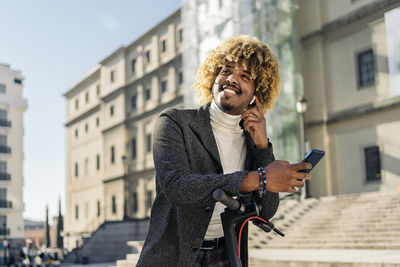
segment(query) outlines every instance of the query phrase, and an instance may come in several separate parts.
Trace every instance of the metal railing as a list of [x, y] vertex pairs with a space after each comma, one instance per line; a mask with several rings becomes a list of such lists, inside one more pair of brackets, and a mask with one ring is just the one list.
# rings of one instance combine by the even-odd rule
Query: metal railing
[[11, 148], [9, 146], [1, 145], [0, 146], [0, 153], [7, 153], [7, 154], [11, 153]]
[[0, 200], [0, 208], [12, 208], [12, 202], [10, 201], [4, 200]]
[[7, 181], [11, 180], [11, 175], [8, 173], [4, 172], [0, 172], [0, 181]]
[[0, 119], [0, 126], [7, 127], [11, 127], [11, 121], [10, 121], [6, 119]]
[[0, 236], [5, 236], [10, 235], [10, 228], [0, 228]]

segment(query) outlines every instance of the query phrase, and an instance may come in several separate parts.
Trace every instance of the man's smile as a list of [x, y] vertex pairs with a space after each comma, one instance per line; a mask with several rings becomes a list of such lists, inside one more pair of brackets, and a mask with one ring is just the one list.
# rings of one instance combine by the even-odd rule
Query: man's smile
[[242, 93], [240, 89], [235, 86], [229, 85], [230, 84], [225, 84], [220, 87], [220, 90], [233, 95], [240, 95]]

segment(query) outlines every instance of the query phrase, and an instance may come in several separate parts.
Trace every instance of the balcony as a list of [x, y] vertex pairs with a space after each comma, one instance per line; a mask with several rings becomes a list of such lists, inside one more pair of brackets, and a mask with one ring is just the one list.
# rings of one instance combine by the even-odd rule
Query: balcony
[[11, 179], [11, 175], [8, 173], [4, 172], [0, 172], [0, 181], [10, 181]]
[[11, 148], [9, 146], [1, 145], [0, 146], [0, 153], [4, 153], [9, 154], [11, 153]]
[[10, 228], [0, 228], [0, 236], [5, 236], [10, 235]]
[[4, 200], [0, 200], [0, 208], [12, 208], [12, 202], [10, 201]]
[[11, 121], [10, 121], [6, 119], [0, 119], [0, 126], [5, 127], [11, 127]]

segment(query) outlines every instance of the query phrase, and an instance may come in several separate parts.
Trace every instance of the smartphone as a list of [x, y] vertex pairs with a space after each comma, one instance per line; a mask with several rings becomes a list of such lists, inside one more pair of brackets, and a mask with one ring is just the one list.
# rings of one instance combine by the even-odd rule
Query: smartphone
[[309, 173], [317, 164], [322, 158], [325, 154], [325, 151], [314, 149], [313, 149], [309, 151], [303, 160], [303, 162], [308, 162], [312, 164], [312, 168], [310, 169], [305, 169], [298, 171], [300, 172], [304, 172]]

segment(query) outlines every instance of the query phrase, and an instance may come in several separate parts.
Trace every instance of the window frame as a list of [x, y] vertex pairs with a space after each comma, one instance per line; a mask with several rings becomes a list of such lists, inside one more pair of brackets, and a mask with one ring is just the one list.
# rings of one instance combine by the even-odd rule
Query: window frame
[[[377, 80], [376, 73], [377, 73], [376, 60], [374, 50], [371, 46], [371, 48], [361, 50], [361, 51], [356, 52], [355, 57], [356, 64], [357, 82], [357, 88], [358, 90], [362, 90], [370, 87], [375, 85]], [[366, 55], [370, 55], [372, 59], [372, 64], [370, 61], [369, 63], [369, 67], [373, 66], [372, 67], [372, 71], [370, 69], [368, 73], [363, 72], [364, 68], [368, 68], [368, 66], [364, 65], [362, 61], [362, 57], [368, 56]], [[365, 83], [363, 79], [365, 75], [370, 75], [371, 73], [373, 74], [373, 76], [372, 80]], [[367, 77], [369, 81], [369, 77]]]
[[110, 160], [111, 164], [114, 164], [115, 162], [115, 147], [113, 144], [110, 149]]
[[[366, 184], [373, 183], [374, 183], [382, 181], [382, 164], [379, 145], [368, 145], [370, 146], [366, 146], [363, 148], [364, 158], [365, 180]], [[371, 166], [371, 162], [373, 162], [375, 166]], [[377, 154], [372, 154], [372, 153], [376, 153]], [[375, 158], [372, 157], [377, 157]]]

